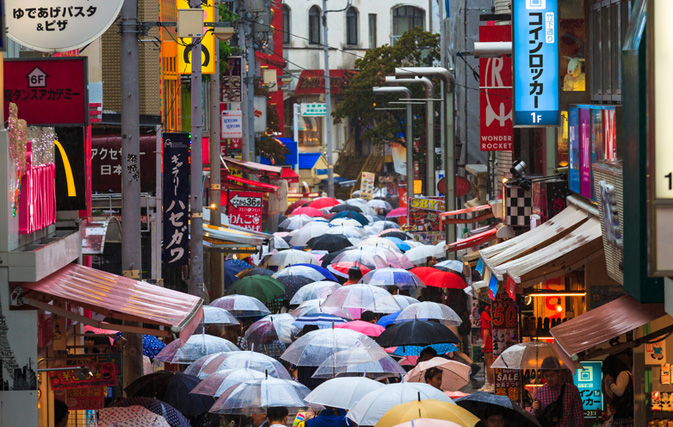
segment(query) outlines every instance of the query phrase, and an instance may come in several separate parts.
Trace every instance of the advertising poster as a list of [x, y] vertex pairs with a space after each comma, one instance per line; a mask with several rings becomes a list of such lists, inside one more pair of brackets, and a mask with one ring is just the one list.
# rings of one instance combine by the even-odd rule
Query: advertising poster
[[579, 390], [583, 405], [584, 416], [594, 418], [598, 417], [602, 414], [603, 406], [603, 396], [601, 387], [602, 381], [602, 371], [601, 373], [602, 362], [598, 361], [582, 361], [582, 367], [585, 369], [577, 369], [573, 374], [573, 381]]
[[66, 403], [69, 410], [95, 410], [104, 408], [106, 387], [86, 387], [86, 388], [55, 390], [54, 395], [56, 398]]
[[666, 358], [666, 341], [662, 339], [652, 343], [645, 344], [645, 365], [653, 365], [660, 366], [663, 364], [667, 363]]
[[591, 163], [592, 165], [591, 135], [590, 110], [588, 106], [583, 106], [578, 108], [579, 132], [579, 136], [580, 166], [579, 170], [580, 186], [580, 194], [587, 198], [591, 198], [592, 194], [592, 176]]
[[238, 56], [229, 56], [226, 61], [227, 64], [226, 69], [221, 75], [221, 81], [220, 85], [221, 91], [221, 97], [220, 101], [223, 103], [241, 103], [242, 74], [243, 72], [243, 64], [242, 57]]
[[374, 190], [375, 177], [376, 177], [375, 173], [371, 172], [362, 172], [361, 181], [360, 193], [360, 197], [366, 200], [368, 200], [372, 198]]
[[521, 379], [521, 371], [506, 369], [494, 369], [494, 386], [496, 395], [509, 397], [513, 402], [521, 403], [521, 395], [520, 391]]
[[163, 215], [163, 245], [164, 257], [163, 262], [175, 266], [187, 264], [189, 257], [189, 234], [188, 230], [190, 187], [190, 137], [188, 133], [163, 133], [164, 150], [163, 167]]
[[57, 210], [82, 210], [86, 209], [86, 190], [85, 143], [84, 128], [80, 127], [59, 127], [55, 129], [57, 138], [55, 154], [56, 172], [56, 200]]
[[262, 193], [251, 191], [226, 190], [226, 201], [227, 213], [231, 225], [233, 225], [257, 231], [261, 231], [262, 219]]
[[493, 347], [493, 355], [495, 359], [505, 350], [510, 346], [518, 343], [517, 312], [517, 308], [516, 301], [512, 300], [506, 292], [499, 292], [493, 302], [492, 309]]
[[93, 387], [113, 387], [117, 385], [116, 367], [114, 363], [98, 363], [91, 366], [91, 370], [89, 375], [85, 376], [79, 368], [75, 368], [71, 370], [50, 371], [48, 374], [50, 385], [53, 390], [74, 389]]
[[569, 162], [569, 189], [576, 193], [580, 193], [580, 161], [579, 138], [579, 112], [577, 107], [570, 107], [568, 113], [568, 124]]
[[603, 115], [603, 123], [604, 127], [603, 134], [604, 139], [603, 148], [604, 152], [603, 155], [603, 159], [607, 161], [615, 161], [617, 158], [616, 133], [616, 116], [614, 107], [604, 107], [602, 111]]

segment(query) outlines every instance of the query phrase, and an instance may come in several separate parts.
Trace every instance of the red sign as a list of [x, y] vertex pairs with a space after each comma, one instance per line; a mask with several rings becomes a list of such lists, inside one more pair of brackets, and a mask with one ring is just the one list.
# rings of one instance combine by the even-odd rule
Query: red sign
[[[122, 189], [121, 173], [122, 169], [121, 157], [122, 147], [121, 136], [115, 135], [99, 135], [92, 138], [91, 160], [92, 164], [92, 188], [94, 193], [119, 193]], [[156, 160], [155, 156], [156, 148], [156, 134], [140, 137], [140, 174], [141, 192], [156, 192]]]
[[262, 192], [227, 190], [226, 194], [222, 194], [226, 197], [227, 214], [231, 225], [247, 228], [256, 231], [261, 231], [262, 217]]
[[70, 389], [55, 391], [54, 395], [67, 404], [69, 410], [95, 410], [104, 408], [105, 391], [106, 387], [85, 387], [87, 388]]
[[78, 368], [67, 370], [53, 371], [49, 372], [49, 378], [50, 384], [53, 390], [72, 389], [94, 387], [112, 387], [117, 385], [116, 369], [114, 363], [110, 362], [106, 363], [99, 363], [92, 365], [91, 375], [87, 376]]
[[8, 117], [8, 107], [10, 102], [16, 103], [21, 113], [21, 118], [25, 119], [28, 125], [55, 126], [64, 125], [71, 125], [86, 126], [89, 122], [89, 111], [87, 86], [88, 82], [86, 57], [62, 57], [60, 58], [25, 59], [5, 59], [4, 64], [4, 107], [5, 117]]
[[[325, 87], [324, 70], [319, 70], [303, 70], [300, 75], [298, 83], [295, 90], [295, 95], [321, 94], [325, 93]], [[329, 71], [330, 79], [330, 92], [333, 94], [343, 93], [348, 87], [349, 81], [357, 72], [353, 70], [335, 69]]]
[[[481, 58], [479, 62], [481, 72], [480, 77], [480, 151], [511, 151], [513, 138], [512, 74], [512, 62], [511, 57], [504, 56], [497, 58]], [[480, 26], [479, 31], [479, 41], [484, 42], [511, 41], [511, 26]]]

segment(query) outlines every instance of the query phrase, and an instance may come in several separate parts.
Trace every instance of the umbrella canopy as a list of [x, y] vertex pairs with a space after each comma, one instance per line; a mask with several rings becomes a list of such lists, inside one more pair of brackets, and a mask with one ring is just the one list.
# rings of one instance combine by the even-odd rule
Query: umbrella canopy
[[387, 247], [396, 251], [399, 251], [397, 247], [394, 243], [389, 240], [376, 236], [372, 236], [363, 240], [357, 245], [358, 247], [363, 246], [375, 246], [379, 245], [385, 247]]
[[237, 318], [244, 317], [256, 317], [270, 314], [269, 310], [262, 302], [255, 298], [245, 295], [228, 295], [214, 300], [209, 305], [225, 309], [226, 310]]
[[237, 386], [246, 381], [266, 378], [266, 374], [257, 370], [242, 368], [236, 369], [227, 369], [215, 372], [209, 375], [200, 382], [191, 392], [193, 394], [209, 396], [218, 398], [228, 389], [234, 386]]
[[325, 279], [324, 275], [317, 270], [305, 265], [297, 266], [293, 265], [284, 268], [275, 273], [272, 277], [278, 279], [282, 277], [289, 276], [302, 276], [312, 280], [313, 281], [319, 281]]
[[332, 264], [335, 264], [343, 262], [355, 262], [363, 265], [370, 269], [390, 267], [384, 258], [368, 248], [357, 247], [357, 248], [347, 250], [341, 253], [333, 259]]
[[390, 229], [385, 229], [379, 233], [380, 238], [381, 237], [388, 238], [394, 238], [399, 239], [406, 242], [407, 241], [413, 240], [413, 238], [406, 233], [396, 228], [391, 229], [389, 228]]
[[406, 238], [399, 237], [403, 240], [407, 240], [411, 237], [400, 231], [400, 226], [397, 222], [389, 221], [384, 219], [384, 220], [372, 224], [372, 228], [376, 230], [376, 231], [379, 236], [383, 236], [390, 232], [399, 232], [403, 234]]
[[414, 298], [404, 295], [393, 295], [393, 296], [400, 306], [403, 309], [409, 306], [409, 305], [419, 303], [420, 301]]
[[354, 331], [359, 332], [370, 337], [376, 337], [380, 335], [385, 329], [385, 328], [379, 325], [372, 323], [359, 320], [355, 320], [350, 322], [342, 323], [335, 325], [335, 328], [349, 329]]
[[316, 208], [312, 207], [304, 206], [305, 207], [300, 207], [294, 210], [289, 216], [306, 215], [310, 217], [324, 217], [324, 216], [323, 212]]
[[338, 307], [327, 307], [323, 306], [324, 300], [322, 299], [313, 299], [302, 302], [291, 314], [296, 317], [299, 318], [306, 315], [323, 313], [332, 315], [351, 320], [352, 318], [350, 314], [345, 310]]
[[331, 222], [332, 222], [336, 219], [344, 218], [353, 219], [360, 223], [363, 226], [368, 224], [369, 222], [362, 214], [351, 210], [347, 210], [345, 211], [339, 212], [332, 217]]
[[383, 259], [387, 267], [407, 269], [415, 267], [405, 256], [405, 255], [394, 246], [384, 246], [378, 245], [376, 246], [362, 246], [361, 248], [366, 251]]
[[363, 334], [346, 329], [340, 329], [331, 328], [327, 329], [321, 329], [312, 331], [304, 335], [290, 345], [280, 358], [297, 366], [318, 366], [328, 358], [333, 356], [337, 352], [345, 350], [353, 350], [359, 348], [363, 348], [369, 352], [378, 352], [383, 351], [380, 346], [370, 338]]
[[436, 351], [438, 355], [445, 355], [445, 354], [459, 351], [459, 349], [456, 345], [448, 343], [442, 344], [432, 344], [428, 346], [399, 346], [394, 349], [392, 353], [397, 356], [406, 356], [415, 357], [419, 356], [423, 349], [427, 347], [432, 347]]
[[[394, 323], [394, 321], [401, 312], [401, 310], [381, 317], [380, 317], [376, 324], [386, 327]], [[396, 297], [396, 299], [399, 304], [399, 301]]]
[[[276, 273], [275, 272], [269, 269], [260, 267], [258, 267], [250, 269], [249, 272], [250, 274], [247, 275], [258, 275], [271, 276]], [[239, 273], [239, 277], [240, 279], [240, 275]]]
[[304, 399], [311, 391], [302, 384], [293, 380], [286, 380], [269, 377], [262, 379], [246, 381], [237, 386], [232, 387], [221, 395], [211, 409], [210, 413], [247, 415], [257, 413], [266, 413], [269, 407], [284, 407], [291, 411], [297, 411], [307, 407]]
[[334, 291], [325, 301], [324, 306], [341, 308], [347, 310], [354, 319], [359, 319], [363, 311], [369, 310], [378, 313], [392, 313], [400, 310], [400, 306], [388, 291], [379, 287], [362, 284], [358, 284], [343, 287]]
[[302, 199], [296, 201], [289, 205], [285, 212], [286, 216], [290, 215], [294, 210], [310, 202], [311, 200], [306, 198], [302, 198]]
[[424, 267], [419, 267], [413, 268], [409, 271], [413, 273], [418, 277], [425, 283], [429, 275], [439, 272], [441, 272], [442, 271], [433, 267], [428, 267], [422, 266]]
[[[190, 427], [190, 424], [182, 413], [167, 403], [152, 398], [142, 397], [131, 397], [114, 402], [111, 406], [117, 408], [140, 406], [164, 418], [171, 427]], [[152, 425], [151, 423], [144, 425]], [[100, 420], [98, 425], [101, 425]]]
[[464, 269], [465, 265], [461, 261], [455, 260], [446, 260], [436, 264], [434, 267], [440, 269], [457, 273], [464, 276]]
[[312, 207], [317, 209], [330, 208], [339, 205], [340, 203], [338, 200], [332, 197], [321, 197], [315, 199], [311, 201], [307, 204], [308, 207]]
[[226, 310], [222, 308], [213, 306], [203, 306], [203, 325], [235, 325], [240, 323], [233, 315]]
[[314, 282], [302, 287], [298, 290], [290, 301], [290, 305], [298, 305], [308, 300], [317, 299], [324, 299], [328, 296], [335, 290], [343, 286], [335, 281], [322, 280], [320, 281]]
[[[406, 403], [400, 404], [392, 408], [375, 423], [376, 427], [390, 427], [419, 418], [430, 418], [449, 421], [453, 422], [463, 427], [474, 427], [480, 420], [476, 416], [452, 402], [448, 402], [444, 399], [439, 399], [433, 398], [426, 400], [421, 400], [409, 401]], [[449, 400], [448, 396], [444, 395]]]
[[353, 246], [353, 242], [346, 237], [341, 235], [335, 234], [323, 234], [312, 238], [306, 243], [310, 248], [314, 250], [324, 250], [329, 252], [333, 252]]
[[413, 291], [420, 287], [425, 287], [425, 285], [421, 279], [413, 273], [401, 268], [386, 267], [384, 268], [373, 270], [366, 274], [360, 281], [362, 283], [380, 287], [385, 287], [396, 286], [401, 289]]
[[[338, 218], [330, 220], [330, 225], [333, 226], [345, 226], [362, 227], [362, 226], [361, 222], [355, 219], [349, 218]], [[367, 221], [366, 217], [364, 220]]]
[[301, 263], [303, 264], [296, 264], [293, 266], [302, 266], [311, 268], [319, 272], [319, 273], [324, 277], [317, 280], [331, 280], [336, 282], [337, 278], [326, 268], [316, 264], [307, 264]]
[[291, 216], [282, 221], [278, 226], [279, 229], [286, 230], [295, 230], [300, 228], [306, 224], [312, 222], [312, 217], [305, 215], [299, 215], [295, 216]]
[[463, 289], [467, 287], [467, 284], [464, 278], [457, 274], [452, 272], [445, 271], [441, 271], [436, 273], [431, 274], [426, 278], [425, 283], [428, 286], [443, 288], [458, 289]]
[[303, 327], [309, 325], [313, 325], [317, 326], [321, 329], [325, 329], [330, 328], [339, 324], [348, 322], [343, 318], [338, 316], [325, 313], [312, 313], [297, 317], [293, 322], [293, 327], [298, 330], [303, 329]]
[[388, 377], [394, 377], [401, 378], [406, 372], [402, 366], [389, 355], [376, 359], [381, 355], [377, 352], [375, 356], [369, 355], [370, 361], [366, 362], [362, 362], [362, 358], [359, 354], [366, 350], [363, 349], [338, 351], [333, 358], [328, 358], [318, 367], [313, 375], [313, 378], [332, 378], [342, 376], [353, 376], [362, 377], [366, 375], [371, 378], [378, 379]]
[[357, 347], [346, 350], [342, 350], [329, 354], [320, 364], [313, 377], [320, 378], [331, 378], [348, 373], [357, 372], [358, 376], [362, 376], [362, 370], [352, 371], [348, 368], [363, 364], [371, 364], [390, 357], [380, 346], [373, 346], [367, 347]]
[[399, 208], [392, 209], [386, 216], [386, 218], [391, 218], [406, 217], [407, 215], [407, 207], [397, 207]]
[[272, 357], [279, 357], [285, 350], [287, 345], [291, 344], [292, 336], [299, 330], [292, 325], [295, 320], [293, 316], [287, 313], [275, 314], [267, 316], [253, 323], [246, 331], [243, 339], [245, 347]]
[[372, 269], [364, 264], [358, 262], [346, 261], [331, 263], [327, 268], [327, 269], [332, 272], [339, 277], [348, 278], [350, 270], [353, 268], [359, 269], [363, 275], [368, 273]]
[[308, 253], [294, 249], [284, 250], [270, 255], [266, 260], [266, 267], [275, 266], [279, 268], [285, 267], [290, 265], [306, 263], [313, 264], [319, 264], [315, 257]]
[[230, 295], [234, 294], [241, 295], [245, 295], [256, 298], [262, 302], [268, 302], [281, 296], [286, 292], [285, 286], [279, 281], [272, 277], [271, 276], [260, 276], [247, 276], [234, 283], [233, 286], [228, 289], [227, 293]]
[[340, 205], [333, 206], [330, 210], [331, 213], [337, 213], [345, 211], [353, 211], [358, 213], [362, 213], [362, 209], [359, 207], [355, 205], [349, 204], [338, 204]]
[[542, 369], [542, 363], [547, 357], [551, 357], [558, 362], [553, 369], [567, 369], [567, 366], [562, 362], [551, 343], [536, 340], [524, 343], [515, 344], [509, 347], [498, 356], [491, 367], [498, 368], [521, 370], [532, 369]]
[[388, 235], [384, 235], [383, 239], [389, 240], [391, 242], [395, 244], [395, 245], [400, 251], [405, 252], [409, 250], [413, 246], [411, 246], [403, 240], [397, 237], [392, 236]]
[[445, 252], [432, 245], [424, 245], [422, 246], [414, 247], [404, 253], [410, 261], [416, 265], [424, 265], [430, 257], [440, 258], [445, 256]]
[[506, 396], [501, 396], [483, 392], [476, 392], [458, 399], [454, 402], [459, 406], [467, 410], [481, 419], [485, 419], [488, 412], [493, 409], [502, 413], [509, 424], [524, 427], [538, 427], [541, 425], [534, 416], [522, 408], [516, 403]]
[[[443, 402], [448, 403], [448, 405], [453, 406], [452, 400], [441, 391], [427, 384], [419, 383], [398, 383], [396, 384], [389, 384], [365, 395], [353, 406], [349, 412], [347, 417], [356, 423], [361, 426], [373, 426], [392, 408], [401, 403], [410, 402], [416, 402], [420, 399], [434, 399]], [[400, 420], [397, 424], [408, 420]], [[415, 416], [418, 417], [418, 411]]]
[[273, 248], [278, 250], [283, 249], [289, 249], [290, 247], [288, 243], [283, 237], [279, 236], [274, 234], [271, 240], [272, 246]]
[[251, 369], [266, 373], [270, 376], [283, 379], [290, 379], [291, 377], [287, 370], [281, 363], [274, 359], [261, 353], [250, 351], [226, 353], [216, 353], [200, 358], [188, 366], [184, 373], [197, 376], [202, 379], [216, 372], [228, 369]]
[[286, 290], [281, 298], [286, 301], [291, 300], [295, 293], [304, 286], [315, 281], [313, 279], [298, 275], [288, 275], [277, 278], [284, 286]]
[[384, 347], [405, 346], [424, 346], [439, 343], [456, 343], [460, 342], [459, 338], [445, 326], [435, 322], [420, 320], [412, 320], [389, 326], [375, 341]]
[[415, 319], [432, 320], [438, 320], [446, 326], [459, 326], [462, 322], [461, 318], [449, 307], [443, 304], [426, 301], [413, 304], [402, 310], [402, 311], [395, 321], [395, 323], [400, 323]]
[[362, 397], [368, 393], [384, 387], [382, 383], [363, 377], [346, 377], [344, 378], [337, 378], [331, 379], [317, 386], [305, 399], [308, 403], [336, 408], [349, 409]]
[[368, 201], [367, 200], [367, 205], [372, 208], [374, 209], [389, 210], [393, 210], [392, 205], [388, 202], [384, 200], [378, 199], [373, 199]]
[[304, 225], [300, 228], [295, 230], [290, 233], [290, 244], [294, 246], [307, 246], [308, 242], [312, 239], [316, 237], [322, 236], [330, 227], [328, 223], [320, 221], [315, 221]]
[[337, 225], [331, 224], [329, 229], [327, 230], [325, 234], [330, 234], [341, 235], [350, 239], [351, 238], [360, 239], [364, 238], [366, 234], [364, 228], [360, 226], [346, 225]]
[[410, 421], [399, 424], [393, 427], [461, 427], [461, 425], [451, 421], [434, 419], [430, 418], [420, 418], [416, 419], [413, 419]]
[[226, 260], [223, 262], [224, 274], [225, 288], [228, 288], [231, 284], [239, 279], [236, 275], [241, 272], [247, 269], [253, 268], [253, 266], [243, 261], [239, 260]]
[[134, 381], [124, 389], [128, 397], [144, 397], [155, 398], [169, 404], [187, 416], [196, 416], [208, 412], [209, 408], [215, 403], [214, 399], [199, 395], [189, 394], [201, 382], [198, 377], [179, 372], [167, 371], [161, 371], [143, 376]]
[[191, 336], [184, 345], [180, 348], [180, 340], [173, 341], [164, 348], [155, 358], [160, 361], [177, 364], [190, 364], [201, 357], [218, 352], [236, 352], [241, 351], [236, 345], [225, 339], [206, 334], [197, 334]]
[[147, 426], [160, 427], [172, 427], [165, 418], [140, 405], [135, 405], [126, 407], [115, 407], [103, 408], [98, 411], [97, 427], [143, 427]]
[[432, 368], [437, 368], [441, 370], [442, 374], [442, 380], [441, 389], [444, 391], [456, 391], [468, 384], [471, 367], [462, 363], [441, 357], [435, 357], [429, 360], [421, 362], [405, 375], [405, 381], [412, 382], [425, 382], [425, 373]]

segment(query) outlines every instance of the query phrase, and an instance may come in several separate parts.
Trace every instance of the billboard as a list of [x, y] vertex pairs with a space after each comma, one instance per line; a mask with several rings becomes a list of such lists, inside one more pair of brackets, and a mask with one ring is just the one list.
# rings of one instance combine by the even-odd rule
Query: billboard
[[[201, 74], [215, 74], [215, 37], [213, 31], [210, 29], [204, 32], [204, 36], [201, 39], [201, 61], [202, 65]], [[177, 43], [178, 49], [178, 73], [183, 74], [191, 74], [192, 70], [191, 45], [192, 38], [180, 38], [181, 43]], [[201, 7], [204, 11], [204, 23], [210, 23], [214, 22], [215, 13], [214, 0], [208, 0], [206, 1], [202, 0]], [[189, 0], [177, 0], [177, 9], [190, 9]]]

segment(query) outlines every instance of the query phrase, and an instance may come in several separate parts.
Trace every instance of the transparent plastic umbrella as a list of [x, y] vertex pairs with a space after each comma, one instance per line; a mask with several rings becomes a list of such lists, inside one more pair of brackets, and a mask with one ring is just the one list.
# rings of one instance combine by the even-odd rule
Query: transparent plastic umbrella
[[299, 330], [292, 324], [296, 319], [290, 314], [284, 313], [282, 314], [275, 314], [267, 316], [255, 322], [247, 329], [243, 338], [246, 347], [273, 357], [279, 356], [291, 342], [292, 336]]
[[357, 247], [366, 246], [377, 246], [377, 245], [390, 248], [391, 249], [399, 252], [397, 246], [391, 241], [377, 236], [373, 236], [365, 239], [358, 243]]
[[227, 369], [216, 372], [203, 379], [197, 386], [192, 389], [191, 393], [212, 396], [216, 398], [220, 397], [226, 390], [233, 386], [236, 386], [246, 381], [266, 378], [266, 374], [257, 370], [242, 368], [236, 369]]
[[293, 249], [284, 250], [270, 255], [266, 260], [266, 267], [275, 266], [281, 268], [289, 265], [306, 263], [320, 265], [316, 258], [309, 253]]
[[404, 295], [393, 295], [393, 297], [397, 302], [400, 306], [403, 309], [409, 306], [409, 305], [419, 303], [420, 301], [412, 297], [411, 297]]
[[226, 310], [222, 308], [213, 306], [203, 306], [203, 325], [235, 325], [240, 323], [233, 315]]
[[516, 344], [509, 347], [499, 355], [490, 367], [495, 368], [520, 370], [533, 369], [542, 369], [542, 362], [548, 357], [554, 358], [556, 362], [555, 368], [560, 369], [567, 369], [567, 366], [562, 362], [551, 343], [536, 340], [528, 342]]
[[463, 262], [456, 260], [446, 260], [436, 264], [434, 267], [437, 268], [449, 270], [459, 274], [464, 275], [464, 266]]
[[310, 267], [306, 266], [288, 266], [279, 271], [272, 276], [277, 279], [281, 277], [288, 276], [301, 276], [306, 277], [315, 281], [324, 280], [324, 276], [318, 271]]
[[384, 258], [369, 250], [361, 247], [343, 251], [332, 260], [332, 264], [344, 262], [355, 262], [364, 265], [369, 269], [390, 267]]
[[392, 313], [400, 310], [401, 308], [397, 302], [387, 290], [379, 287], [363, 284], [357, 284], [340, 288], [334, 291], [325, 301], [323, 306], [330, 307], [336, 307], [344, 309], [348, 311], [354, 319], [359, 319], [362, 313], [367, 310], [377, 313]]
[[392, 205], [388, 202], [384, 200], [378, 199], [374, 199], [367, 201], [367, 205], [373, 209], [377, 209], [392, 210]]
[[404, 269], [388, 267], [374, 270], [371, 271], [361, 278], [360, 283], [381, 287], [385, 287], [396, 286], [402, 290], [408, 290], [413, 291], [419, 288], [425, 287], [425, 285], [421, 279], [413, 273], [410, 272]]
[[288, 243], [281, 237], [274, 234], [272, 240], [272, 245], [274, 249], [289, 249], [290, 247]]
[[306, 301], [314, 299], [323, 299], [330, 295], [333, 291], [342, 287], [342, 285], [336, 282], [321, 280], [316, 282], [306, 285], [298, 290], [290, 301], [290, 305], [298, 305]]
[[347, 350], [351, 351], [362, 348], [368, 353], [380, 354], [383, 350], [375, 341], [363, 334], [346, 329], [340, 329], [331, 328], [327, 329], [321, 329], [312, 331], [304, 335], [291, 344], [280, 358], [297, 366], [318, 366], [336, 354], [337, 352]]
[[245, 295], [228, 295], [214, 300], [208, 305], [223, 308], [236, 317], [256, 317], [270, 314], [270, 310], [260, 301], [256, 298]]
[[312, 314], [322, 313], [334, 315], [348, 320], [352, 320], [351, 314], [346, 310], [339, 307], [327, 307], [323, 305], [324, 299], [319, 298], [305, 301], [299, 305], [296, 309], [290, 313], [297, 318]]
[[401, 226], [397, 223], [392, 221], [383, 220], [385, 221], [379, 221], [372, 224], [372, 228], [376, 229], [378, 234], [384, 230], [391, 229], [399, 230]]
[[287, 370], [281, 363], [274, 359], [261, 353], [250, 351], [242, 351], [234, 353], [222, 353], [212, 354], [199, 359], [188, 366], [184, 373], [196, 376], [202, 379], [216, 372], [227, 369], [237, 369], [244, 368], [251, 369], [266, 373], [270, 376], [283, 379], [290, 379], [291, 377]]
[[299, 330], [303, 329], [303, 327], [309, 325], [313, 325], [317, 326], [321, 329], [326, 329], [338, 324], [347, 323], [346, 319], [342, 318], [338, 316], [325, 313], [313, 313], [298, 317], [293, 321], [293, 326]]
[[[313, 375], [314, 378], [331, 378], [345, 376], [365, 376], [376, 379], [380, 378], [393, 377], [401, 378], [406, 372], [404, 368], [390, 356], [388, 355], [377, 360], [362, 363], [352, 362], [351, 364], [334, 367], [328, 359], [318, 367]], [[352, 353], [352, 351], [339, 352], [342, 353]]]
[[432, 257], [439, 258], [445, 256], [445, 252], [432, 245], [424, 245], [412, 248], [405, 253], [405, 255], [410, 261], [416, 265], [421, 265], [426, 263], [428, 258]]
[[326, 381], [315, 388], [304, 400], [309, 403], [337, 408], [350, 409], [361, 397], [370, 392], [385, 386], [381, 383], [364, 377], [349, 377], [347, 378], [336, 378]]
[[289, 243], [294, 246], [306, 246], [308, 241], [315, 237], [323, 235], [325, 231], [329, 228], [329, 224], [325, 222], [318, 221], [314, 221], [306, 224], [300, 228], [295, 230], [290, 233], [291, 238]]
[[176, 364], [190, 364], [200, 358], [207, 355], [220, 352], [240, 352], [240, 350], [236, 345], [225, 339], [206, 334], [197, 334], [191, 336], [184, 345], [180, 347], [180, 340], [175, 340], [168, 344], [155, 358], [156, 360]]
[[429, 320], [438, 320], [446, 326], [458, 326], [463, 323], [459, 315], [449, 307], [443, 304], [428, 301], [424, 301], [409, 306], [404, 309], [396, 319], [394, 323], [400, 323], [416, 319]]
[[330, 221], [330, 225], [335, 226], [362, 226], [363, 224], [357, 220], [352, 218], [337, 218]]
[[246, 415], [256, 413], [266, 413], [268, 407], [284, 407], [291, 411], [297, 411], [308, 406], [303, 400], [311, 391], [302, 384], [293, 380], [283, 380], [270, 377], [263, 379], [246, 381], [225, 391], [219, 398], [210, 410], [211, 413], [226, 414], [235, 414]]
[[338, 226], [332, 225], [324, 234], [330, 234], [341, 235], [348, 238], [355, 238], [362, 239], [365, 235], [365, 231], [362, 227], [358, 226], [352, 226], [342, 225]]
[[387, 352], [384, 349], [374, 342], [374, 344], [370, 343], [366, 343], [366, 346], [358, 346], [348, 349], [344, 349], [334, 352], [329, 353], [319, 364], [320, 367], [327, 368], [333, 368], [333, 371], [346, 368], [352, 365], [374, 362], [389, 356]]
[[298, 215], [294, 216], [291, 216], [282, 221], [278, 226], [279, 229], [291, 230], [295, 230], [300, 228], [304, 225], [312, 221], [312, 218], [307, 215]]

